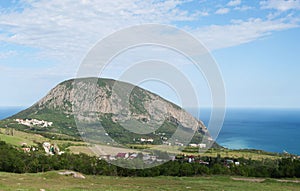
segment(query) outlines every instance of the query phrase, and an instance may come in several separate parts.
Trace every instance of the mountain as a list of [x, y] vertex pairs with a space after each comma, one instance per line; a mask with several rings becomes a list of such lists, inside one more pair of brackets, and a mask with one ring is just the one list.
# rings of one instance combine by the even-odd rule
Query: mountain
[[84, 139], [90, 141], [108, 143], [108, 142], [124, 144], [124, 143], [139, 144], [143, 143], [162, 144], [181, 144], [194, 143], [198, 143], [202, 142], [208, 144], [213, 143], [204, 124], [182, 109], [178, 106], [164, 99], [157, 95], [139, 87], [131, 84], [110, 79], [96, 78], [82, 78], [78, 79], [73, 79], [62, 82], [52, 89], [45, 97], [29, 108], [1, 122], [5, 127], [10, 127], [29, 132], [37, 133], [55, 139]]

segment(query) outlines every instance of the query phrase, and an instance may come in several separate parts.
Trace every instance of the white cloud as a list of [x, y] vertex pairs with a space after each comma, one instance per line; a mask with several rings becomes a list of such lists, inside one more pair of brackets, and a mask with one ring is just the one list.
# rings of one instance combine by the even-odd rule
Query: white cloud
[[241, 4], [241, 0], [231, 0], [230, 3], [229, 1], [227, 5], [230, 6], [236, 6]]
[[0, 59], [4, 59], [10, 57], [10, 56], [14, 56], [18, 53], [15, 51], [9, 50], [11, 51], [0, 52]]
[[[100, 39], [119, 29], [133, 25], [144, 23], [152, 23], [171, 24], [178, 21], [185, 21], [196, 20], [200, 17], [209, 15], [208, 11], [191, 12], [180, 9], [180, 5], [188, 0], [184, 1], [174, 0], [159, 1], [153, 0], [148, 1], [138, 0], [116, 0], [112, 1], [100, 0], [83, 0], [77, 3], [71, 0], [55, 0], [51, 1], [45, 0], [39, 1], [23, 0], [28, 3], [23, 12], [4, 12], [0, 13], [0, 26], [5, 33], [0, 33], [0, 41], [26, 46], [33, 47], [40, 49], [40, 56], [43, 58], [48, 57], [63, 61], [66, 69], [72, 67], [71, 71], [74, 71], [85, 55], [94, 44]], [[280, 19], [274, 20], [250, 19], [244, 21], [231, 23], [224, 25], [213, 25], [194, 29], [190, 26], [190, 31], [202, 40], [203, 39], [209, 48], [214, 49], [229, 47], [252, 41], [278, 30], [282, 30], [298, 26], [295, 23]], [[216, 11], [217, 14], [225, 14], [229, 12], [230, 8], [222, 8]], [[3, 52], [0, 57], [7, 56]]]
[[169, 24], [175, 21], [180, 21], [193, 20], [198, 18], [198, 14], [179, 9], [178, 6], [186, 1], [171, 0], [161, 1], [152, 0], [148, 1], [138, 0], [116, 0], [112, 1], [102, 0], [83, 0], [76, 3], [71, 0], [55, 0], [51, 1], [45, 0], [38, 1], [24, 0], [27, 5], [25, 9], [21, 12], [4, 12], [0, 13], [0, 28], [5, 29], [5, 33], [0, 33], [0, 41], [9, 43], [37, 48], [41, 50], [41, 55], [53, 57], [61, 59], [67, 62], [75, 62], [79, 63], [84, 55], [98, 40], [119, 29], [132, 25], [144, 23], [156, 23]]
[[273, 9], [281, 11], [286, 11], [294, 9], [296, 10], [300, 10], [300, 0], [268, 0], [260, 2], [260, 4], [262, 9]]
[[208, 11], [199, 11], [198, 14], [202, 16], [209, 16], [210, 15]]
[[253, 7], [245, 5], [241, 6], [239, 6], [234, 8], [234, 10], [243, 11], [247, 11], [253, 9]]
[[297, 20], [287, 21], [285, 19], [269, 20], [263, 20], [259, 18], [252, 18], [245, 21], [238, 20], [234, 21], [230, 24], [222, 26], [220, 25], [213, 25], [206, 27], [199, 28], [193, 32], [198, 38], [203, 40], [207, 47], [212, 50], [235, 46], [253, 41], [271, 34], [275, 31], [279, 31], [297, 27], [299, 27], [299, 24], [296, 24]]
[[230, 9], [228, 8], [221, 8], [219, 9], [214, 13], [219, 14], [226, 14], [230, 12]]

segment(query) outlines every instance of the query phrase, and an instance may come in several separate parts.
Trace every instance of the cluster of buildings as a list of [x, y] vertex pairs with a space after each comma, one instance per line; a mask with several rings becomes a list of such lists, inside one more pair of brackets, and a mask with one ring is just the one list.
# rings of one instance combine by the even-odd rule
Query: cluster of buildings
[[228, 159], [227, 159], [224, 161], [224, 165], [228, 166], [232, 164], [234, 164], [236, 166], [240, 165], [240, 162], [236, 160]]
[[[177, 140], [175, 142], [171, 142], [167, 140], [167, 138], [162, 136], [161, 139], [162, 139], [162, 143], [165, 145], [172, 146], [179, 146], [181, 147], [186, 146], [186, 145], [182, 143]], [[152, 144], [154, 143], [154, 139], [150, 138], [139, 138], [138, 140], [137, 138], [137, 142], [135, 138], [134, 141], [136, 141], [136, 143], [148, 144]], [[204, 143], [196, 144], [192, 143], [187, 146], [192, 147], [198, 147], [199, 149], [203, 149], [207, 148], [207, 145]]]
[[22, 143], [21, 145], [21, 149], [25, 152], [30, 152], [33, 151], [31, 152], [38, 151], [38, 148], [33, 146], [28, 146], [27, 143]]
[[43, 147], [47, 155], [60, 155], [64, 153], [63, 151], [60, 151], [59, 147], [56, 145], [52, 144], [48, 142], [44, 142], [43, 145]]
[[[166, 133], [155, 133], [153, 134], [159, 135], [162, 142], [162, 144], [170, 146], [178, 146], [182, 147], [186, 146], [193, 147], [198, 147], [199, 149], [203, 149], [207, 148], [207, 145], [205, 143], [195, 144], [191, 143], [193, 144], [186, 145], [178, 140], [170, 141], [168, 137], [167, 138]], [[132, 140], [136, 143], [149, 144], [154, 144], [154, 139], [150, 138], [146, 138], [142, 137], [140, 138], [134, 139]], [[210, 137], [208, 137], [207, 140], [212, 142], [214, 140]]]
[[111, 160], [109, 161], [120, 159], [130, 160], [134, 159], [139, 158], [149, 163], [156, 162], [162, 162], [168, 160], [175, 160], [175, 156], [170, 156], [170, 158], [168, 159], [162, 159], [161, 157], [153, 155], [148, 154], [136, 153], [118, 153], [115, 155], [100, 155], [100, 159], [107, 160]]
[[197, 147], [202, 148], [206, 148], [206, 144], [202, 143], [198, 144], [189, 144], [190, 147]]
[[153, 143], [154, 140], [152, 138], [146, 139], [148, 138], [142, 138], [139, 140], [143, 143]]
[[[44, 142], [42, 146], [43, 146], [44, 149], [46, 154], [49, 155], [60, 155], [64, 153], [62, 150], [61, 152], [59, 148], [56, 144], [52, 144], [48, 142]], [[38, 147], [30, 146], [27, 145], [27, 143], [22, 143], [21, 145], [21, 149], [25, 152], [31, 152], [38, 151]]]
[[[188, 155], [182, 155], [181, 154], [180, 159], [175, 159], [177, 160], [186, 161], [184, 162], [193, 163], [197, 163], [205, 165], [209, 165], [210, 163], [209, 161], [205, 161], [200, 158], [200, 156]], [[223, 165], [229, 168], [233, 165], [235, 166], [239, 166], [240, 164], [240, 162], [236, 159], [225, 159], [220, 162], [223, 163]]]
[[[173, 144], [172, 143], [167, 141], [163, 141], [163, 144], [166, 145], [170, 146], [174, 145], [177, 146], [182, 146], [180, 147], [186, 146], [184, 144], [180, 142], [176, 142]], [[190, 144], [187, 146], [192, 147], [197, 147], [201, 149], [205, 148], [208, 146], [206, 144], [202, 143], [198, 144]]]
[[35, 126], [46, 127], [51, 127], [53, 124], [53, 122], [43, 121], [45, 120], [29, 119], [15, 119], [16, 123], [17, 121], [19, 125], [20, 124], [31, 127]]
[[[207, 165], [211, 164], [207, 161], [201, 160], [200, 156], [186, 155], [180, 155], [178, 159], [175, 155], [173, 156], [169, 156], [169, 159], [164, 158], [164, 159], [158, 156], [148, 154], [138, 153], [140, 154], [134, 153], [127, 153], [123, 152], [125, 153], [118, 153], [115, 155], [101, 155], [100, 158], [102, 160], [107, 160], [111, 161], [120, 159], [127, 160], [131, 160], [137, 158], [139, 158], [143, 160], [144, 162], [149, 164], [155, 162], [164, 162], [169, 160], [174, 161], [176, 160], [189, 163], [198, 163], [203, 165]], [[240, 165], [240, 162], [235, 159], [225, 159], [222, 163], [229, 168], [230, 168], [231, 165], [238, 166]]]

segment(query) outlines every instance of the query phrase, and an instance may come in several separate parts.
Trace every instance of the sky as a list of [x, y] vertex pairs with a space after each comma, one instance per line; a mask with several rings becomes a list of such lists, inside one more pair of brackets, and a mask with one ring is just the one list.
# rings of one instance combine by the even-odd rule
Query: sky
[[[47, 94], [49, 90], [62, 81], [76, 77], [80, 65], [87, 54], [97, 42], [119, 30], [132, 26], [150, 23], [173, 26], [185, 31], [200, 41], [208, 50], [218, 65], [225, 85], [227, 107], [255, 107], [300, 108], [300, 53], [300, 0], [254, 0], [250, 1], [242, 0], [140, 0], [79, 0], [75, 1], [71, 0], [8, 0], [0, 2], [0, 79], [1, 85], [0, 106], [30, 106]], [[102, 77], [118, 79], [121, 71], [118, 65], [135, 61], [138, 56], [142, 59], [152, 51], [151, 55], [162, 57], [168, 62], [185, 61], [173, 52], [152, 48], [145, 47], [139, 50], [130, 50], [114, 60]], [[209, 106], [211, 102], [210, 88], [203, 76], [199, 76], [194, 70], [192, 64], [184, 64], [179, 68], [192, 80], [197, 81], [195, 87], [202, 106]], [[171, 86], [156, 82], [144, 82], [141, 86], [154, 92], [180, 105], [180, 97]]]

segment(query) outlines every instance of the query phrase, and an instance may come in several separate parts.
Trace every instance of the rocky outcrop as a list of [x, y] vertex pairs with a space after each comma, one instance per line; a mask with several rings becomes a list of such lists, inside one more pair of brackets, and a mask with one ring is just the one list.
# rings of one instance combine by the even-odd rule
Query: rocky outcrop
[[78, 172], [72, 171], [68, 171], [70, 170], [66, 171], [58, 172], [58, 174], [67, 176], [71, 176], [75, 178], [81, 179], [85, 179], [85, 176], [82, 174]]
[[[110, 121], [108, 124], [116, 124], [129, 129], [132, 128], [135, 133], [143, 133], [152, 132], [159, 128], [164, 124], [168, 123], [176, 127], [181, 127], [184, 129], [190, 129], [191, 131], [198, 132], [203, 135], [207, 133], [207, 129], [201, 121], [196, 119], [178, 106], [168, 101], [153, 93], [128, 83], [108, 79], [88, 78], [69, 80], [61, 83], [54, 88], [42, 99], [35, 104], [30, 108], [15, 116], [29, 117], [35, 117], [41, 119], [41, 116], [45, 116], [50, 117], [54, 127], [59, 123], [59, 128], [66, 128], [59, 131], [67, 132], [72, 129], [73, 122], [69, 122], [74, 117], [79, 123], [94, 123], [104, 118]], [[63, 123], [64, 119], [68, 121]]]
[[[114, 121], [119, 123], [134, 119], [148, 125], [160, 124], [167, 119], [175, 122], [187, 128], [191, 128], [194, 130], [200, 129], [201, 131], [206, 132], [206, 128], [202, 122], [196, 119], [188, 113], [172, 103], [167, 101], [159, 96], [140, 88], [124, 82], [118, 82], [108, 79], [102, 79], [84, 78], [86, 79], [74, 80], [69, 80], [58, 85], [49, 92], [45, 97], [34, 105], [40, 109], [45, 108], [64, 111], [67, 114], [74, 115], [78, 115], [79, 119], [91, 121], [97, 116], [105, 114], [111, 114]], [[117, 82], [117, 86], [113, 84]]]

